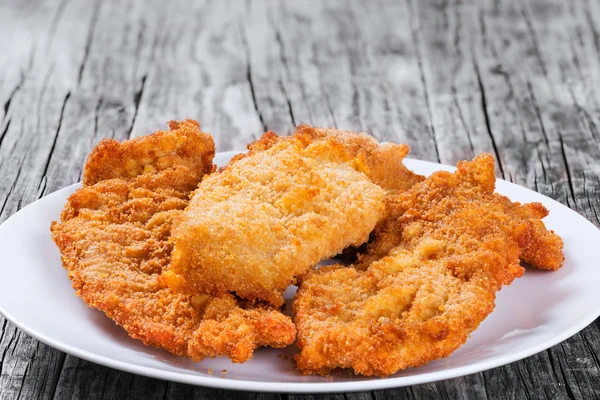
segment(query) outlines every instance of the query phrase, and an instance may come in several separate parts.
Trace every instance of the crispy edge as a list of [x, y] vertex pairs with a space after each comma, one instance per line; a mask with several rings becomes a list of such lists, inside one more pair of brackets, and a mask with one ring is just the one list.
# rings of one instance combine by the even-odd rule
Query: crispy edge
[[[466, 341], [469, 335], [494, 308], [495, 292], [525, 271], [518, 263], [518, 255], [526, 250], [529, 242], [537, 227], [527, 218], [546, 215], [537, 204], [523, 206], [509, 202], [515, 209], [505, 205], [499, 212], [514, 220], [506, 232], [507, 243], [499, 237], [494, 242], [487, 237], [485, 247], [472, 254], [477, 258], [462, 262], [456, 257], [448, 258], [447, 266], [456, 277], [466, 277], [462, 285], [469, 285], [476, 295], [459, 310], [454, 309], [446, 320], [434, 318], [423, 325], [390, 324], [385, 321], [353, 321], [352, 332], [343, 324], [328, 316], [352, 304], [344, 305], [344, 297], [364, 286], [368, 297], [369, 290], [394, 287], [381, 284], [391, 277], [385, 276], [386, 264], [395, 270], [397, 262], [407, 263], [405, 268], [436, 260], [436, 240], [413, 253], [425, 258], [416, 262], [405, 259], [409, 254], [388, 255], [404, 238], [403, 225], [396, 222], [398, 215], [388, 222], [386, 228], [370, 246], [376, 256], [362, 259], [362, 270], [337, 266], [312, 271], [304, 277], [294, 303], [295, 320], [298, 328], [298, 347], [302, 350], [296, 357], [298, 368], [304, 373], [328, 374], [335, 367], [352, 368], [357, 374], [385, 376], [407, 367], [423, 365], [431, 360], [447, 356]], [[483, 194], [467, 192], [466, 196], [483, 197], [498, 205], [508, 200], [502, 196], [487, 196], [494, 190], [493, 159], [490, 155], [483, 155], [471, 163], [461, 163], [456, 174], [469, 184], [483, 189]], [[427, 202], [427, 196], [439, 196], [433, 191], [418, 191], [429, 185], [430, 180], [403, 196], [405, 200]], [[482, 218], [475, 209], [459, 216], [468, 227], [468, 218]], [[385, 308], [396, 303], [398, 294], [391, 293], [379, 306]], [[399, 214], [405, 213], [406, 222], [418, 216], [419, 211], [405, 208]], [[447, 173], [438, 173], [429, 179], [443, 181], [454, 177]], [[336, 293], [337, 286], [352, 282], [351, 287]], [[325, 334], [319, 327], [322, 321], [328, 321]], [[404, 341], [413, 343], [398, 350], [398, 344]], [[518, 215], [528, 207], [534, 210], [531, 214]], [[360, 301], [365, 295], [359, 291], [353, 298]], [[411, 312], [415, 306], [411, 305], [406, 309]], [[408, 233], [410, 238], [419, 232]]]
[[[494, 158], [490, 153], [483, 153], [474, 159], [477, 163], [475, 168], [465, 161], [457, 163], [457, 176], [470, 180], [471, 184], [480, 186], [485, 193], [494, 196], [495, 201], [503, 207], [508, 214], [515, 218], [521, 219], [531, 225], [531, 232], [521, 243], [521, 259], [538, 269], [554, 271], [560, 268], [564, 263], [563, 241], [556, 233], [547, 229], [541, 219], [548, 215], [548, 210], [541, 203], [535, 202], [524, 204], [513, 202], [505, 196], [495, 193]], [[395, 245], [396, 238], [402, 234], [400, 225], [395, 222], [401, 216], [405, 209], [402, 204], [404, 196], [416, 195], [417, 186], [412, 192], [398, 196], [387, 196], [386, 201], [386, 215], [378, 224], [374, 230], [367, 251], [359, 255], [355, 267], [364, 270], [373, 262], [385, 256]], [[450, 176], [449, 172], [439, 172], [433, 175], [435, 179], [442, 180]]]
[[297, 126], [292, 136], [279, 136], [271, 131], [266, 132], [257, 140], [247, 146], [248, 152], [234, 156], [227, 165], [218, 170], [222, 172], [236, 162], [259, 152], [265, 151], [282, 141], [299, 140], [305, 147], [318, 140], [329, 140], [340, 144], [355, 156], [363, 156], [366, 166], [361, 169], [372, 181], [387, 191], [395, 193], [405, 191], [419, 182], [423, 181], [425, 177], [410, 170], [402, 162], [411, 149], [408, 145], [390, 143], [380, 144], [371, 136], [366, 133], [359, 133], [331, 128], [315, 128], [305, 124]]
[[215, 168], [212, 162], [215, 152], [214, 141], [210, 135], [201, 131], [198, 122], [191, 120], [169, 122], [170, 131], [158, 131], [153, 134], [121, 142], [113, 139], [104, 139], [93, 149], [84, 166], [83, 185], [92, 185], [98, 182], [114, 178], [129, 179], [145, 173], [154, 173], [168, 169], [178, 165], [187, 167], [193, 171], [198, 170], [204, 174], [212, 172]]
[[[283, 305], [282, 295], [288, 285], [293, 283], [297, 275], [294, 271], [285, 277], [278, 277], [277, 282], [267, 287], [241, 279], [235, 275], [215, 278], [214, 266], [204, 268], [201, 274], [197, 272], [197, 267], [200, 263], [195, 252], [196, 245], [186, 244], [186, 238], [190, 237], [189, 232], [194, 230], [194, 226], [186, 226], [190, 218], [183, 215], [175, 224], [173, 238], [175, 245], [174, 256], [170, 268], [165, 271], [161, 278], [165, 284], [177, 291], [190, 294], [201, 293], [221, 294], [230, 291], [243, 298], [251, 300], [263, 300], [274, 306]], [[373, 143], [374, 139], [368, 136], [345, 132], [341, 136], [343, 141], [326, 133], [318, 134], [319, 140], [313, 140], [302, 135], [283, 138], [278, 138], [268, 132], [264, 137], [264, 141], [257, 141], [250, 145], [252, 156], [275, 145], [295, 153], [300, 149], [309, 148], [310, 154], [306, 155], [322, 159], [332, 158], [334, 162], [350, 164], [349, 169], [358, 174], [365, 168], [365, 152], [361, 151], [361, 143], [365, 141]], [[370, 188], [366, 200], [374, 206], [356, 211], [366, 218], [358, 219], [352, 214], [346, 214], [349, 220], [353, 218], [356, 233], [345, 236], [353, 239], [348, 243], [361, 243], [367, 240], [369, 234], [383, 211], [381, 201], [386, 194], [383, 189], [369, 180], [366, 175], [360, 175], [364, 180], [363, 190], [354, 191], [353, 195], [364, 196], [367, 192], [366, 185]], [[233, 168], [239, 167], [239, 161], [249, 156], [244, 155], [220, 172], [221, 176], [238, 173]], [[325, 258], [333, 256], [337, 251], [341, 251], [337, 245], [333, 246], [328, 242], [329, 248], [320, 250], [329, 254]], [[295, 193], [296, 201], [304, 201], [297, 196], [305, 196], [306, 200], [314, 195], [309, 192]], [[321, 260], [308, 262], [310, 268]], [[207, 180], [197, 190], [204, 190]], [[190, 278], [194, 274], [202, 279]], [[221, 179], [217, 174], [211, 178]], [[191, 207], [186, 210], [190, 213]], [[356, 241], [356, 236], [361, 237]], [[283, 271], [281, 267], [278, 272]]]
[[[103, 311], [113, 320], [124, 327], [130, 336], [143, 341], [147, 345], [164, 348], [177, 355], [189, 356], [197, 362], [203, 358], [227, 355], [235, 362], [244, 362], [251, 358], [255, 348], [262, 346], [283, 347], [292, 343], [296, 334], [295, 327], [289, 318], [278, 311], [258, 305], [250, 305], [248, 309], [241, 309], [232, 295], [214, 299], [209, 305], [198, 328], [187, 341], [183, 342], [177, 329], [154, 322], [146, 323], [135, 317], [136, 311], [127, 310], [114, 293], [93, 293], [92, 287], [73, 270], [79, 268], [79, 257], [73, 230], [72, 224], [78, 217], [81, 209], [91, 206], [93, 210], [102, 207], [103, 193], [109, 197], [126, 195], [129, 190], [164, 191], [162, 195], [188, 198], [185, 194], [193, 189], [204, 174], [213, 171], [214, 143], [209, 135], [197, 130], [178, 132], [181, 123], [171, 121], [172, 136], [161, 132], [131, 141], [103, 146], [94, 155], [93, 161], [86, 164], [87, 182], [93, 182], [97, 179], [102, 179], [94, 184], [86, 184], [69, 198], [61, 215], [61, 222], [53, 222], [51, 228], [53, 237], [61, 252], [61, 257], [78, 294], [87, 304]], [[177, 153], [180, 157], [171, 158], [169, 166], [160, 163], [161, 154], [148, 151], [152, 145], [167, 146], [181, 134], [187, 136], [186, 149], [179, 147]], [[111, 164], [112, 157], [127, 157], [119, 165], [130, 165], [125, 160], [132, 160], [138, 167], [130, 168], [125, 176], [106, 180], [100, 177], [107, 175], [105, 163]], [[171, 292], [169, 301], [175, 302], [187, 312], [195, 311], [194, 300]], [[115, 210], [108, 210], [109, 220], [135, 217], [141, 211], [134, 208], [119, 216], [114, 214]], [[75, 231], [85, 230], [87, 224], [108, 222], [84, 220], [76, 224]], [[142, 164], [159, 166], [141, 170], [135, 158], [141, 156], [145, 157]], [[201, 159], [185, 156], [186, 152], [201, 148]], [[200, 163], [200, 168], [189, 169], [190, 163]], [[148, 275], [146, 284], [155, 287]], [[202, 147], [197, 140], [209, 142]], [[160, 288], [161, 292], [170, 290]], [[132, 178], [137, 184], [126, 178]], [[165, 212], [171, 214], [174, 210]]]

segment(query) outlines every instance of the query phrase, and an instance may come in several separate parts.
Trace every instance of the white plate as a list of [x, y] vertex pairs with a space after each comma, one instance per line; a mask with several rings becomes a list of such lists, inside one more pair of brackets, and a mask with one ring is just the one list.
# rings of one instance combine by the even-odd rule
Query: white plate
[[[293, 368], [294, 346], [279, 350], [266, 348], [257, 350], [253, 359], [245, 364], [233, 364], [226, 358], [210, 359], [196, 363], [144, 345], [132, 339], [101, 312], [87, 307], [74, 293], [49, 232], [50, 223], [58, 218], [67, 197], [80, 186], [76, 184], [51, 194], [21, 210], [0, 226], [0, 310], [12, 323], [44, 343], [81, 358], [117, 369], [157, 378], [192, 384], [228, 389], [279, 392], [343, 392], [381, 389], [430, 382], [470, 374], [506, 364], [530, 356], [564, 340], [586, 327], [600, 315], [600, 267], [600, 230], [577, 213], [555, 201], [525, 188], [503, 181], [498, 181], [497, 190], [513, 200], [524, 202], [538, 201], [547, 206], [551, 214], [545, 221], [548, 227], [556, 231], [564, 240], [566, 260], [564, 267], [555, 273], [527, 269], [526, 275], [499, 292], [495, 310], [472, 335], [466, 344], [447, 358], [435, 361], [419, 368], [408, 369], [384, 379], [360, 377], [347, 373], [336, 373], [332, 377], [304, 376]], [[408, 167], [421, 174], [429, 174], [436, 170], [453, 170], [453, 168], [423, 161], [405, 160]], [[219, 153], [214, 161], [221, 165], [227, 161], [234, 153]], [[286, 294], [288, 300], [294, 294], [291, 288]]]

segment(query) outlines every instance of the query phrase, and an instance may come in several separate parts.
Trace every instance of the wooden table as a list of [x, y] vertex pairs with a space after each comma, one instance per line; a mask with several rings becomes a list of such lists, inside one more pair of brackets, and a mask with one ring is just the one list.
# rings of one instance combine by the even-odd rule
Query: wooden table
[[[498, 176], [543, 193], [573, 208], [598, 225], [600, 209], [600, 4], [591, 0], [480, 1], [476, 0], [340, 2], [296, 1], [179, 1], [169, 4], [157, 1], [3, 0], [0, 9], [0, 222], [43, 195], [80, 180], [83, 160], [98, 141], [105, 137], [124, 139], [164, 128], [167, 120], [191, 117], [200, 121], [204, 129], [214, 134], [219, 151], [238, 149], [268, 129], [287, 134], [300, 122], [371, 132], [377, 139], [409, 143], [412, 157], [450, 164], [487, 150], [498, 158]], [[306, 396], [238, 393], [184, 385], [132, 375], [89, 363], [39, 343], [0, 317], [0, 399], [175, 399], [191, 396], [198, 398], [324, 399], [461, 398], [592, 398], [600, 396], [600, 324], [598, 320], [572, 338], [544, 352], [500, 368], [442, 382], [378, 392]]]

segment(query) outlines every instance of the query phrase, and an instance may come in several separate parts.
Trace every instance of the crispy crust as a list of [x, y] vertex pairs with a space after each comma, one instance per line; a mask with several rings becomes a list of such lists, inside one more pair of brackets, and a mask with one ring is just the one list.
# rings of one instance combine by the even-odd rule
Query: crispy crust
[[[84, 185], [92, 185], [101, 181], [116, 178], [129, 179], [144, 173], [155, 173], [167, 170], [177, 166], [182, 166], [192, 169], [199, 169], [208, 172], [212, 172], [213, 168], [212, 160], [215, 153], [215, 145], [211, 136], [202, 132], [197, 122], [189, 119], [184, 121], [169, 121], [170, 131], [158, 131], [151, 135], [122, 142], [112, 139], [104, 139], [93, 149], [86, 162], [84, 169]], [[203, 140], [197, 140], [199, 136]]]
[[[121, 143], [111, 142], [110, 146], [102, 145], [92, 153], [94, 160], [87, 160], [84, 186], [70, 197], [61, 215], [61, 221], [52, 223], [51, 231], [76, 292], [89, 306], [99, 309], [128, 331], [131, 337], [141, 340], [147, 345], [164, 348], [174, 354], [200, 360], [205, 357], [228, 356], [235, 362], [243, 362], [251, 358], [254, 349], [260, 346], [282, 347], [292, 343], [295, 337], [295, 328], [289, 317], [272, 308], [260, 304], [242, 305], [231, 293], [216, 297], [207, 295], [189, 296], [174, 292], [160, 283], [159, 276], [171, 259], [172, 245], [169, 240], [172, 222], [187, 205], [189, 196], [205, 174], [213, 171], [212, 160], [215, 145], [209, 135], [200, 131], [196, 122], [171, 123], [172, 130]], [[165, 143], [180, 143], [175, 157], [169, 156], [168, 168], [164, 163], [165, 157], [161, 152], [151, 153], [152, 146], [164, 147]], [[193, 149], [202, 149], [198, 155], [186, 154]], [[109, 173], [120, 177], [103, 180]], [[106, 166], [117, 165], [113, 171]], [[127, 172], [121, 168], [127, 164]], [[148, 165], [157, 166], [149, 170]]]
[[[328, 137], [336, 137], [343, 140], [348, 137], [352, 138], [353, 143], [352, 147], [354, 152], [362, 154], [366, 160], [366, 165], [363, 171], [370, 179], [374, 183], [386, 190], [388, 198], [409, 189], [417, 183], [422, 181], [426, 178], [409, 170], [402, 162], [411, 149], [407, 145], [391, 143], [379, 144], [371, 137], [366, 134], [357, 135], [349, 131], [342, 131], [332, 128], [325, 129], [312, 127], [307, 125], [299, 125], [295, 134], [308, 142]], [[237, 161], [270, 148], [282, 140], [287, 140], [286, 137], [281, 137], [270, 131], [263, 134], [261, 138], [247, 145], [248, 152], [234, 156], [226, 166], [219, 168], [222, 172]], [[366, 242], [358, 246], [350, 245], [335, 257], [347, 263], [355, 261], [360, 252], [364, 252]], [[299, 275], [296, 279], [301, 279], [303, 275]]]
[[[245, 299], [266, 301], [277, 306], [283, 303], [282, 293], [296, 278], [322, 260], [340, 253], [346, 246], [363, 244], [384, 212], [385, 187], [390, 192], [398, 191], [422, 178], [402, 166], [402, 160], [409, 147], [402, 145], [380, 146], [375, 139], [367, 135], [332, 129], [317, 129], [301, 124], [291, 137], [279, 137], [270, 131], [248, 146], [249, 154], [237, 156], [217, 174], [207, 177], [202, 183], [183, 216], [176, 221], [173, 232], [175, 247], [171, 266], [163, 275], [164, 282], [175, 290], [190, 293], [223, 293], [230, 291]], [[398, 175], [396, 180], [388, 178], [383, 171], [388, 168]]]
[[[406, 368], [420, 366], [432, 360], [447, 356], [463, 344], [470, 334], [493, 309], [496, 291], [524, 273], [518, 257], [542, 262], [541, 268], [556, 269], [562, 264], [562, 242], [559, 237], [545, 230], [540, 219], [548, 212], [539, 204], [520, 205], [494, 193], [494, 161], [492, 155], [484, 154], [469, 162], [459, 163], [457, 173], [438, 172], [394, 199], [390, 205], [392, 212], [376, 231], [374, 243], [369, 244], [367, 252], [354, 267], [333, 266], [310, 272], [303, 280], [294, 302], [295, 321], [297, 325], [299, 353], [296, 358], [298, 368], [305, 374], [327, 374], [334, 368], [352, 368], [356, 374], [385, 376]], [[552, 255], [545, 258], [538, 255], [546, 250]]]
[[[293, 136], [305, 143], [329, 138], [343, 143], [346, 148], [353, 154], [360, 154], [366, 161], [366, 165], [362, 166], [362, 171], [375, 183], [391, 193], [406, 191], [417, 183], [422, 181], [426, 178], [410, 170], [403, 164], [403, 160], [410, 151], [409, 145], [389, 143], [378, 144], [376, 140], [365, 133], [357, 134], [350, 131], [339, 130], [332, 128], [315, 128], [308, 125], [299, 125]], [[220, 169], [222, 172], [237, 161], [269, 149], [281, 141], [287, 141], [288, 137], [281, 137], [270, 131], [263, 134], [261, 138], [249, 144], [247, 153], [234, 156], [228, 164]]]
[[[430, 185], [442, 188], [446, 185], [458, 185], [455, 179], [462, 179], [468, 184], [480, 191], [478, 201], [491, 203], [497, 208], [499, 213], [505, 213], [514, 221], [519, 221], [527, 225], [530, 232], [525, 241], [520, 244], [520, 259], [539, 269], [548, 270], [557, 270], [562, 266], [564, 259], [562, 239], [552, 231], [547, 230], [541, 219], [548, 215], [548, 210], [540, 203], [533, 203], [523, 204], [516, 202], [511, 202], [507, 197], [494, 193], [495, 188], [494, 165], [493, 158], [490, 154], [484, 153], [474, 159], [471, 163], [463, 162], [458, 162], [458, 170], [456, 174], [441, 172], [435, 174], [429, 178]], [[443, 200], [439, 197], [441, 190], [429, 193], [430, 188], [423, 183], [409, 193], [388, 197], [386, 207], [388, 214], [384, 219], [380, 221], [373, 233], [373, 239], [368, 248], [368, 252], [362, 255], [354, 266], [359, 269], [367, 269], [372, 262], [386, 256], [392, 248], [396, 246], [398, 238], [402, 235], [401, 230], [405, 227], [397, 222], [407, 211], [407, 196], [415, 196], [419, 198], [422, 206]], [[478, 221], [474, 216], [473, 221]]]

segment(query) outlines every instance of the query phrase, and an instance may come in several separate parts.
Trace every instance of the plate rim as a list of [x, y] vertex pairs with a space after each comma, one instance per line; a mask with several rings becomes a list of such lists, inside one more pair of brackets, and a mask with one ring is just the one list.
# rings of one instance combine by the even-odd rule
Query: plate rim
[[[115, 359], [71, 346], [67, 343], [55, 340], [28, 327], [15, 318], [0, 303], [0, 313], [12, 324], [29, 335], [49, 346], [87, 361], [126, 372], [174, 382], [220, 389], [276, 393], [334, 393], [389, 389], [433, 382], [460, 377], [506, 365], [534, 355], [564, 341], [582, 330], [595, 321], [600, 315], [600, 302], [595, 310], [590, 312], [576, 324], [569, 329], [545, 339], [537, 345], [512, 353], [450, 369], [427, 372], [422, 374], [355, 381], [307, 383], [291, 382], [271, 382], [224, 378], [209, 375], [205, 376], [180, 372], [162, 370]], [[574, 217], [600, 231], [593, 223], [573, 209], [551, 198], [520, 185], [497, 178], [498, 182], [515, 186], [543, 197], [547, 201], [571, 211]], [[13, 218], [46, 197], [58, 196], [67, 191], [71, 191], [80, 186], [78, 182], [55, 191], [27, 205], [0, 224], [0, 228], [4, 226]], [[424, 163], [438, 170], [454, 171], [456, 167], [434, 162], [406, 157], [408, 163]], [[241, 153], [241, 150], [215, 153], [225, 158]]]

